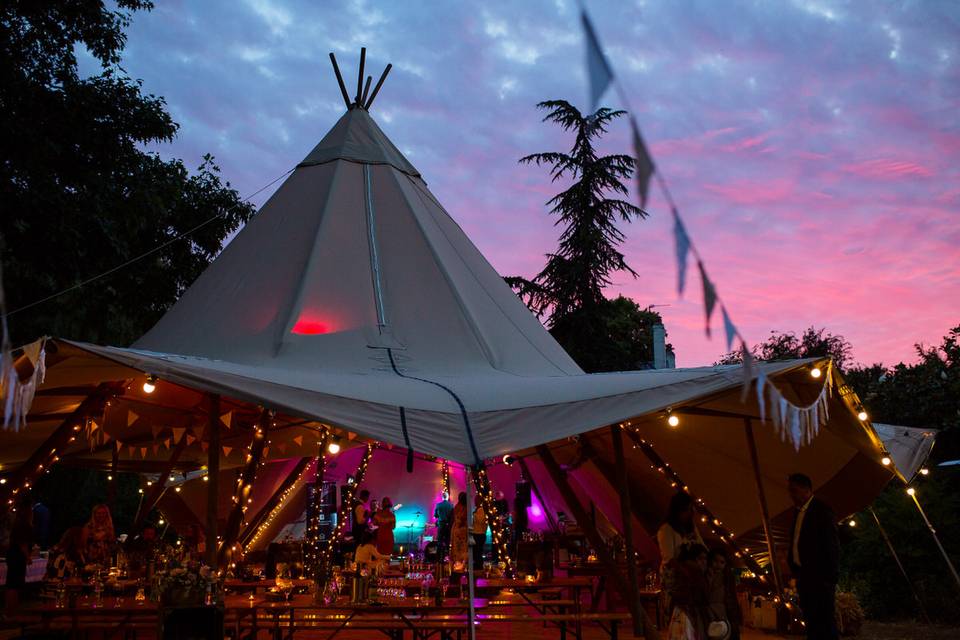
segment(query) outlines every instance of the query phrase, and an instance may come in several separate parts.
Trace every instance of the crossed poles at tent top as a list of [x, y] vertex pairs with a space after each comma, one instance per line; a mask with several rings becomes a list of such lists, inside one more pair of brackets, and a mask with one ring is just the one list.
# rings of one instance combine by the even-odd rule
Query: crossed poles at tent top
[[363, 81], [366, 51], [364, 46], [361, 51], [356, 94], [352, 102], [349, 96], [333, 51], [329, 55], [345, 106], [349, 110], [357, 108], [369, 111], [388, 74], [392, 68], [392, 64], [388, 64], [382, 73], [372, 93], [369, 93], [372, 76], [367, 76], [365, 86]]

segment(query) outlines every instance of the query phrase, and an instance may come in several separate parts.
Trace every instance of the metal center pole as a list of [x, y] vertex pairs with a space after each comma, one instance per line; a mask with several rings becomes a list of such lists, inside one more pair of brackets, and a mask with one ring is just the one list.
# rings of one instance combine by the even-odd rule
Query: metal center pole
[[467, 549], [468, 553], [467, 560], [468, 594], [468, 612], [469, 636], [470, 640], [476, 640], [474, 590], [474, 585], [475, 579], [474, 573], [473, 550], [475, 543], [473, 536], [473, 493], [471, 490], [471, 479], [476, 470], [472, 467], [465, 467], [465, 483], [467, 498]]

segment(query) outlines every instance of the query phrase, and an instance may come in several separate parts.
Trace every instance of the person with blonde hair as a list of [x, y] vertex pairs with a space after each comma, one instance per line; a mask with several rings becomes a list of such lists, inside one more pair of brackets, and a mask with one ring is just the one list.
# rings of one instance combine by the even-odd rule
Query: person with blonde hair
[[84, 526], [84, 535], [87, 541], [86, 552], [86, 558], [88, 562], [109, 568], [112, 559], [112, 555], [116, 540], [116, 536], [109, 507], [104, 504], [99, 504], [93, 507], [90, 520]]

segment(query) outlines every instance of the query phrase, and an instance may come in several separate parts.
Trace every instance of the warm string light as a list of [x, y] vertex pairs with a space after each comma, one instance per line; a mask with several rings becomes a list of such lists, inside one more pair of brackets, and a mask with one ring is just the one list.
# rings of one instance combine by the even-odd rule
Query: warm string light
[[368, 443], [355, 474], [355, 480], [353, 484], [348, 484], [337, 518], [337, 523], [326, 546], [318, 559], [318, 574], [321, 574], [327, 570], [335, 546], [343, 536], [347, 515], [352, 507], [354, 493], [363, 481], [374, 447], [373, 443]]
[[441, 474], [442, 492], [450, 496], [450, 473], [448, 460], [444, 459], [441, 465]]
[[280, 496], [276, 503], [262, 523], [258, 526], [254, 534], [244, 547], [245, 552], [253, 548], [268, 529], [285, 506], [287, 501], [299, 487], [301, 482], [306, 476], [310, 468], [309, 464], [287, 488]]
[[491, 538], [498, 551], [499, 560], [505, 564], [507, 576], [512, 578], [513, 572], [512, 560], [509, 554], [507, 537], [497, 511], [490, 482], [484, 466], [480, 466], [473, 473], [474, 484], [489, 525], [491, 530]]
[[[254, 481], [258, 470], [263, 464], [263, 453], [266, 445], [270, 445], [270, 441], [265, 441], [265, 436], [262, 424], [258, 422], [254, 427], [253, 435], [247, 449], [246, 462], [246, 467], [237, 479], [235, 492], [232, 498], [234, 505], [230, 521], [235, 522], [239, 519], [239, 525], [246, 525], [245, 514], [252, 500], [251, 495]], [[228, 548], [224, 548], [226, 541], [222, 541], [219, 549], [226, 563], [230, 563], [234, 552], [238, 549], [238, 544], [233, 544]], [[237, 532], [232, 532], [230, 536], [235, 536]]]
[[318, 454], [315, 459], [314, 495], [313, 497], [314, 503], [311, 515], [307, 522], [304, 547], [305, 567], [308, 577], [318, 578], [321, 570], [319, 563], [322, 554], [320, 534], [320, 527], [323, 497], [323, 483], [325, 478], [326, 462], [326, 454], [328, 450], [328, 439], [330, 435], [329, 429], [323, 428], [318, 443]]
[[717, 536], [734, 551], [735, 557], [743, 559], [753, 572], [757, 574], [760, 581], [766, 583], [766, 577], [762, 574], [765, 572], [750, 554], [748, 548], [741, 549], [734, 540], [735, 534], [724, 527], [719, 519], [711, 512], [702, 499], [692, 494], [677, 472], [654, 451], [652, 445], [645, 440], [639, 437], [639, 429], [633, 426], [631, 422], [627, 422], [620, 425], [631, 437], [634, 442], [634, 449], [639, 448], [653, 463], [651, 467], [667, 477], [671, 482], [671, 486], [679, 489], [691, 496], [701, 514], [701, 522], [709, 527], [712, 534]]

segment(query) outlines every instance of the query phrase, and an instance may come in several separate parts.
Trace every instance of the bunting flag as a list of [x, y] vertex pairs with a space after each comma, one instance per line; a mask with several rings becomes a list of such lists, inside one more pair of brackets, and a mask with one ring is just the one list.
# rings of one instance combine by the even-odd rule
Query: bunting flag
[[690, 249], [690, 241], [682, 221], [677, 212], [674, 210], [674, 226], [675, 246], [678, 274], [678, 295], [682, 298], [686, 283], [686, 275], [688, 256]]
[[738, 333], [736, 328], [730, 318], [724, 305], [721, 305], [722, 316], [726, 335], [727, 351], [731, 351], [734, 340]]
[[745, 402], [750, 390], [750, 383], [753, 379], [753, 357], [745, 342], [741, 342], [741, 358], [744, 375], [744, 381], [741, 396], [741, 402]]
[[111, 439], [111, 437], [109, 433], [108, 433], [104, 430], [101, 431], [102, 437], [102, 443], [104, 444], [108, 443]]
[[262, 459], [266, 460], [269, 453], [270, 447], [264, 447], [262, 454]]
[[172, 442], [172, 438], [166, 438], [164, 441], [164, 445], [167, 450], [169, 450], [171, 446]]
[[193, 436], [189, 434], [186, 435], [187, 446], [191, 446], [196, 440], [196, 437]]
[[705, 327], [707, 338], [711, 337], [711, 326], [710, 326], [712, 314], [717, 300], [717, 296], [715, 288], [713, 284], [709, 279], [702, 261], [698, 261], [698, 266], [701, 277], [703, 291], [705, 315]]
[[631, 114], [630, 121], [633, 141], [635, 160], [635, 176], [637, 180], [637, 190], [641, 209], [645, 208], [648, 196], [650, 180], [655, 172], [655, 166], [651, 156], [648, 151], [635, 119]]
[[209, 449], [209, 443], [205, 441], [201, 441], [201, 449], [203, 453], [207, 453]]
[[221, 421], [227, 429], [230, 429], [232, 425], [232, 421], [233, 411], [228, 411], [230, 412], [225, 413], [220, 416]]
[[186, 432], [186, 428], [172, 428], [173, 438], [174, 442], [179, 443], [182, 439]]
[[91, 419], [88, 423], [89, 428], [89, 432], [91, 435], [99, 429], [99, 426], [97, 422]]
[[147, 447], [142, 447], [141, 446], [140, 451], [141, 458], [146, 459]]
[[302, 446], [303, 442], [303, 435], [299, 435], [295, 437], [294, 436], [293, 440], [298, 446]]
[[601, 97], [607, 89], [613, 78], [612, 69], [603, 53], [594, 29], [585, 11], [582, 11], [581, 18], [586, 44], [586, 59], [587, 73], [590, 85], [590, 97], [591, 113], [596, 111]]
[[233, 449], [232, 447], [228, 446], [222, 446], [222, 450], [224, 455], [224, 457], [228, 457]]
[[[0, 360], [0, 404], [3, 408], [3, 429], [12, 428], [15, 432], [26, 426], [26, 420], [38, 386], [44, 382], [46, 369], [45, 360], [45, 340], [38, 340], [22, 348], [22, 357], [15, 362], [12, 356], [12, 349], [7, 331], [6, 316], [2, 317], [3, 333]], [[21, 365], [19, 371], [17, 362]]]
[[357, 436], [357, 434], [353, 432], [347, 432], [347, 437], [348, 441], [350, 441], [354, 440]]
[[766, 374], [761, 370], [759, 370], [756, 379], [756, 393], [760, 418], [761, 422], [766, 422], [766, 404], [765, 395]]
[[139, 418], [138, 414], [132, 411], [128, 410], [127, 415], [127, 426], [129, 427], [133, 425]]
[[115, 441], [115, 447], [118, 453], [122, 450], [123, 445], [121, 441], [118, 439], [116, 440]]
[[756, 385], [759, 406], [762, 420], [766, 418], [766, 408], [769, 407], [769, 419], [773, 424], [782, 441], [791, 443], [797, 452], [803, 445], [810, 444], [819, 432], [821, 426], [829, 420], [829, 401], [833, 393], [832, 363], [828, 363], [823, 387], [816, 400], [807, 406], [799, 407], [786, 398], [772, 382], [760, 373], [757, 378]]

